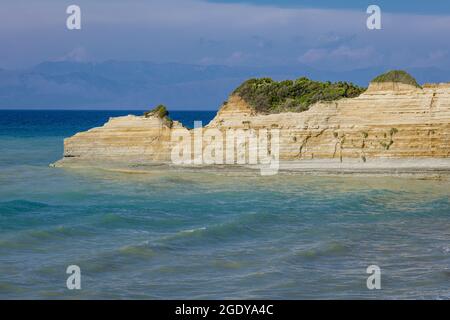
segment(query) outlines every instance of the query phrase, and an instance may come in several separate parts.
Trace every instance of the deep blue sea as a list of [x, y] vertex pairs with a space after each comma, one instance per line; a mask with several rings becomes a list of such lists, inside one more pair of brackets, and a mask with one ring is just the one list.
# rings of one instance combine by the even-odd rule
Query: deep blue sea
[[[62, 157], [63, 139], [79, 131], [103, 124], [109, 117], [141, 112], [119, 111], [0, 111], [0, 298], [53, 299], [297, 299], [363, 298], [411, 299], [415, 298], [450, 299], [450, 182], [409, 178], [325, 177], [291, 175], [261, 176], [257, 173], [155, 170], [152, 174], [131, 174], [90, 169], [72, 169], [50, 168], [49, 164]], [[172, 112], [171, 117], [189, 125], [195, 120], [210, 121], [215, 112]], [[81, 267], [81, 290], [68, 290], [66, 269], [70, 264]], [[381, 270], [381, 290], [369, 290], [366, 285], [368, 265], [378, 265]]]

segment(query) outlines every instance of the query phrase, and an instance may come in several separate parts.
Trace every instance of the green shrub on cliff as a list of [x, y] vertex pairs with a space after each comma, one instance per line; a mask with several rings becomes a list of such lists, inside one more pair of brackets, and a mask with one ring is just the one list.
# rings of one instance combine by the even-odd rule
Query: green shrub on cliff
[[148, 118], [148, 117], [152, 116], [156, 116], [166, 121], [167, 125], [172, 126], [173, 120], [169, 118], [169, 113], [165, 105], [160, 104], [151, 110], [149, 111], [144, 112], [144, 117]]
[[169, 112], [167, 110], [166, 106], [165, 106], [161, 104], [149, 111], [144, 112], [144, 116], [147, 117], [153, 116], [157, 116], [162, 119], [163, 118], [168, 116], [169, 114]]
[[258, 111], [264, 113], [274, 113], [291, 111], [298, 112], [308, 110], [311, 105], [319, 101], [331, 101], [346, 97], [351, 98], [359, 95], [366, 89], [350, 83], [344, 82], [335, 82], [337, 83], [313, 81], [305, 77], [294, 80], [287, 80], [279, 82], [275, 81], [270, 78], [251, 79], [246, 81], [235, 90], [233, 94], [238, 95]]
[[420, 86], [417, 82], [411, 75], [406, 72], [402, 70], [392, 70], [376, 77], [371, 82], [379, 83], [382, 82], [394, 82], [412, 85], [417, 87], [421, 87]]

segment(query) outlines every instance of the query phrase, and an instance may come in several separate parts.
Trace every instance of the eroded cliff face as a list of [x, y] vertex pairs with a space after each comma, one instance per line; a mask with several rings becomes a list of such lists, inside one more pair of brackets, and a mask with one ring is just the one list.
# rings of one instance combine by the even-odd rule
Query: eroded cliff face
[[113, 162], [127, 162], [134, 164], [153, 162], [164, 162], [169, 160], [172, 146], [171, 141], [171, 132], [175, 129], [189, 131], [178, 122], [174, 121], [171, 127], [167, 122], [158, 117], [149, 117], [128, 115], [122, 117], [110, 118], [108, 122], [101, 127], [91, 129], [87, 131], [78, 133], [64, 141], [64, 158], [58, 164], [71, 163], [76, 163], [80, 161]]
[[[231, 96], [226, 104], [222, 106], [215, 118], [206, 127], [224, 131], [228, 129], [279, 129], [280, 137], [280, 160], [327, 159], [336, 159], [344, 162], [348, 158], [357, 159], [362, 163], [375, 158], [443, 158], [450, 157], [450, 84], [432, 84], [419, 88], [409, 85], [394, 83], [379, 83], [370, 85], [367, 91], [356, 98], [340, 100], [328, 103], [316, 103], [308, 111], [297, 113], [259, 114], [238, 96]], [[171, 128], [160, 119], [155, 117], [148, 118], [132, 116], [112, 118], [102, 127], [83, 132], [65, 140], [64, 158], [59, 164], [72, 163], [83, 160], [101, 161], [106, 160], [114, 160], [132, 163], [159, 162], [170, 162], [170, 153], [173, 146], [170, 135], [174, 129], [189, 131], [176, 121]], [[207, 146], [208, 142], [204, 140], [203, 147]]]
[[358, 158], [362, 160], [374, 157], [450, 157], [450, 84], [428, 85], [422, 89], [407, 85], [394, 83], [383, 83], [381, 84], [371, 84], [366, 92], [356, 98], [344, 99], [329, 103], [318, 103], [303, 113], [286, 113], [263, 115], [253, 115], [244, 107], [245, 103], [238, 97], [232, 97], [219, 113], [209, 126], [221, 128], [280, 128], [280, 158], [286, 160], [325, 158]]

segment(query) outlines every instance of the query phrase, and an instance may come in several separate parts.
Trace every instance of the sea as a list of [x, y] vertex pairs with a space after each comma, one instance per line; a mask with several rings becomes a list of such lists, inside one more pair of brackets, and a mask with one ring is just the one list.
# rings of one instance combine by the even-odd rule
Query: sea
[[[142, 111], [65, 111], [1, 110], [0, 115], [0, 299], [450, 299], [450, 180], [396, 177], [318, 176], [280, 173], [274, 176], [261, 176], [258, 171], [238, 172], [159, 169], [145, 174], [114, 172], [97, 169], [75, 169], [53, 168], [48, 165], [63, 157], [63, 138], [104, 123], [111, 117], [129, 114], [142, 114]], [[180, 111], [171, 113], [172, 118], [192, 127], [194, 120], [210, 121], [216, 112]], [[68, 266], [78, 266], [80, 289], [69, 289], [68, 280], [72, 275]]]

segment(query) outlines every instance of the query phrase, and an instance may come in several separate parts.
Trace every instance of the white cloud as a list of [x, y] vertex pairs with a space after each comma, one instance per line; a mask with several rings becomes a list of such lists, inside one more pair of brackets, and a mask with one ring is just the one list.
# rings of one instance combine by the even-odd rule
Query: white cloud
[[204, 65], [225, 65], [229, 66], [242, 65], [244, 64], [254, 57], [252, 54], [249, 54], [244, 52], [238, 51], [234, 51], [236, 52], [232, 52], [230, 55], [223, 57], [212, 57], [210, 56], [202, 57], [197, 63]]
[[336, 48], [328, 48], [310, 49], [308, 50], [298, 58], [298, 61], [304, 64], [320, 68], [332, 68], [336, 70], [348, 69], [366, 67], [377, 65], [381, 62], [381, 56], [377, 51], [370, 47], [352, 48], [345, 46], [341, 46]]
[[67, 61], [80, 62], [84, 62], [88, 60], [88, 54], [85, 48], [81, 47], [77, 47], [72, 50], [66, 54], [61, 57], [55, 59], [55, 61]]
[[412, 65], [416, 67], [432, 67], [442, 65], [448, 62], [449, 56], [449, 51], [447, 50], [436, 50], [434, 51], [428, 52], [423, 55], [424, 56], [419, 56], [416, 60], [412, 62]]

